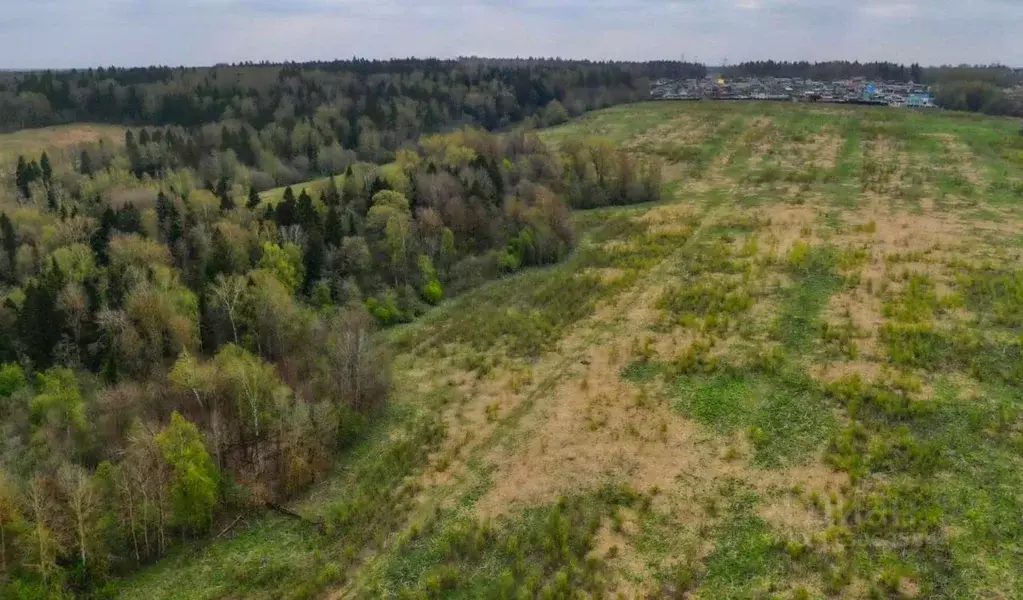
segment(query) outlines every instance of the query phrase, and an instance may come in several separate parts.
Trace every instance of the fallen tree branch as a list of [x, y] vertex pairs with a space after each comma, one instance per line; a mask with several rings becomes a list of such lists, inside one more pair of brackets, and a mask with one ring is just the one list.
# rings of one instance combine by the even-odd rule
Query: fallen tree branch
[[233, 521], [217, 535], [214, 539], [219, 539], [232, 529], [233, 529], [238, 522], [242, 519], [243, 515], [240, 515]]

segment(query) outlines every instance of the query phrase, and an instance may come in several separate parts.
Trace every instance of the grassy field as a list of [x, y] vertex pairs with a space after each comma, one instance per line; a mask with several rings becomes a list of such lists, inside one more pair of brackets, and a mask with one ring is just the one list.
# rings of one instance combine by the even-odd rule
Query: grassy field
[[[313, 198], [318, 198], [321, 193], [329, 187], [331, 177], [325, 177], [308, 181], [292, 186], [293, 193], [298, 196], [304, 188]], [[284, 193], [288, 186], [281, 186], [279, 187], [270, 189], [260, 193], [260, 197], [264, 202], [274, 206], [283, 199]], [[344, 175], [334, 176], [335, 182], [339, 189], [343, 186], [344, 180]]]
[[38, 159], [42, 152], [57, 152], [81, 143], [93, 143], [101, 140], [118, 145], [124, 145], [124, 127], [100, 124], [75, 124], [70, 125], [24, 130], [12, 133], [0, 134], [0, 165], [14, 164], [20, 154], [33, 159]]
[[[330, 184], [331, 177], [323, 177], [287, 186], [282, 186], [270, 189], [259, 194], [262, 201], [270, 205], [275, 205], [282, 200], [287, 187], [291, 187], [296, 197], [304, 190], [317, 200]], [[396, 164], [392, 163], [382, 167], [383, 176], [389, 179], [392, 183], [400, 180], [401, 169]], [[368, 163], [358, 163], [352, 167], [355, 173], [364, 175], [375, 166]], [[343, 188], [346, 176], [342, 174], [333, 177], [335, 184], [339, 190]]]
[[688, 597], [701, 598], [1023, 598], [1023, 140], [1014, 121], [945, 113], [780, 104], [659, 103], [616, 107], [541, 133], [549, 143], [588, 134], [608, 136], [626, 149], [663, 158], [669, 198], [661, 204], [576, 213], [581, 246], [564, 264], [498, 281], [446, 303], [415, 324], [385, 332], [396, 357], [396, 396], [378, 431], [341, 459], [338, 472], [292, 508], [327, 525], [324, 532], [300, 522], [257, 514], [215, 543], [185, 549], [124, 585], [125, 598], [337, 598]]

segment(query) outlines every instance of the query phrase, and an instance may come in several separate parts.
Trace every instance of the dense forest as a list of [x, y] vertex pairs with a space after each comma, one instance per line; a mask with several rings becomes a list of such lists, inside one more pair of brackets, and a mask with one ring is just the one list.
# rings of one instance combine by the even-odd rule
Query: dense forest
[[[533, 62], [357, 61], [314, 65], [260, 65], [181, 70], [163, 68], [29, 74], [7, 79], [0, 114], [6, 128], [84, 120], [130, 123], [122, 144], [92, 143], [10, 161], [0, 188], [0, 598], [103, 597], [111, 579], [161, 557], [183, 539], [201, 538], [232, 512], [284, 501], [317, 480], [339, 450], [358, 440], [388, 397], [389, 361], [375, 342], [376, 329], [409, 322], [445, 298], [507, 273], [560, 261], [577, 242], [569, 210], [657, 200], [661, 192], [660, 169], [598, 140], [568, 143], [553, 151], [528, 132], [529, 124], [555, 124], [577, 113], [646, 95], [644, 66], [537, 61]], [[272, 185], [298, 182], [316, 174], [332, 176], [321, 188], [287, 187], [280, 196], [259, 193]], [[653, 73], [691, 68], [653, 64]]]
[[533, 116], [541, 122], [555, 116], [540, 112], [554, 99], [572, 116], [593, 108], [645, 97], [648, 77], [704, 75], [702, 65], [667, 61], [648, 63], [601, 63], [584, 61], [467, 59], [461, 60], [408, 60], [380, 61], [360, 60], [295, 64], [226, 65], [209, 68], [119, 68], [0, 74], [0, 131], [82, 121], [130, 124], [196, 126], [219, 121], [236, 121], [260, 130], [273, 123], [286, 127], [290, 122], [331, 120], [333, 138], [350, 148], [359, 148], [364, 134], [374, 133], [383, 147], [392, 151], [403, 142], [441, 126], [473, 124], [494, 130]]
[[780, 62], [769, 60], [743, 63], [723, 69], [724, 75], [736, 77], [764, 76], [806, 78], [826, 81], [859, 77], [876, 80], [910, 82], [928, 84], [936, 89], [936, 104], [942, 108], [998, 115], [1023, 116], [1023, 72], [1002, 66], [961, 66], [923, 67], [915, 63], [909, 66], [887, 62], [864, 63], [843, 61], [819, 62]]

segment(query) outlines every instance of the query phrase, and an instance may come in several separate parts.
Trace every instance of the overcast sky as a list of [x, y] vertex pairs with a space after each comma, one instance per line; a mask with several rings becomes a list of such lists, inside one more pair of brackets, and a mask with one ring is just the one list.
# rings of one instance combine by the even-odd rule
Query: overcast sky
[[300, 60], [360, 57], [552, 56], [600, 59], [695, 59], [713, 65], [750, 59], [818, 60], [839, 59], [913, 61], [929, 64], [998, 62], [1023, 67], [1023, 0], [475, 0], [38, 0], [32, 1], [0, 0], [0, 68], [76, 67], [106, 65], [201, 65], [248, 60]]

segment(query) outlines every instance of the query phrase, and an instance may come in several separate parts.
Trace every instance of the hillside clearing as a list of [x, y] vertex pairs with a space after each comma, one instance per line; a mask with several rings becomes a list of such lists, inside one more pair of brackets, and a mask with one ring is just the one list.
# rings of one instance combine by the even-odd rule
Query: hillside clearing
[[14, 162], [20, 154], [35, 159], [44, 151], [52, 152], [64, 150], [79, 144], [94, 143], [101, 141], [119, 146], [124, 144], [124, 127], [114, 125], [96, 124], [74, 124], [34, 129], [27, 129], [12, 133], [0, 134], [0, 163]]

